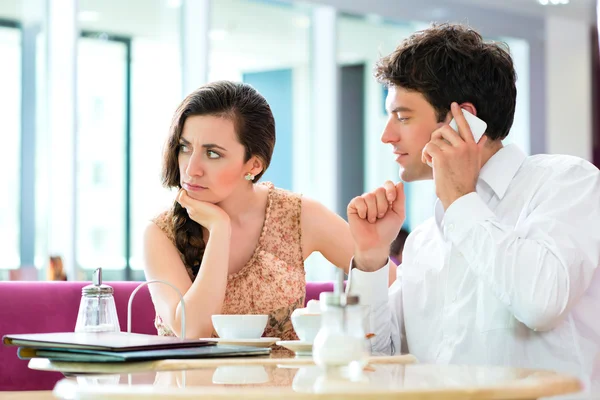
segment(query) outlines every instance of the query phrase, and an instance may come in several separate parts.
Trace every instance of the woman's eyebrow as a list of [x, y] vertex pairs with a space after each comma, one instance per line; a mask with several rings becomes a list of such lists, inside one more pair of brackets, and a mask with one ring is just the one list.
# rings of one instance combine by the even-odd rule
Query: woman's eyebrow
[[208, 149], [211, 148], [217, 148], [221, 150], [226, 152], [228, 150], [223, 147], [213, 143], [207, 143], [209, 144], [205, 144], [201, 146]]

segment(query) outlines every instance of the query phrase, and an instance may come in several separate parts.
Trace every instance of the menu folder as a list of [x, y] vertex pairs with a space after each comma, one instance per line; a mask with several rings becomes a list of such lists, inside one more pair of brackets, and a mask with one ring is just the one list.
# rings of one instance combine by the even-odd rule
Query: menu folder
[[44, 349], [24, 348], [22, 347], [18, 349], [18, 357], [22, 359], [41, 358], [46, 358], [52, 361], [79, 362], [96, 362], [100, 363], [105, 362], [117, 363], [122, 362], [133, 362], [166, 359], [184, 359], [224, 357], [245, 356], [270, 355], [270, 348], [259, 348], [243, 346], [220, 346], [208, 346], [189, 348], [127, 351], [114, 352], [106, 351], [71, 349]]
[[112, 352], [188, 348], [207, 346], [214, 346], [216, 342], [205, 339], [181, 339], [176, 337], [120, 332], [103, 332], [99, 333], [77, 332], [60, 332], [58, 333], [16, 334], [11, 334], [3, 336], [3, 344], [10, 346], [16, 346], [32, 348], [51, 348], [72, 349], [91, 350]]

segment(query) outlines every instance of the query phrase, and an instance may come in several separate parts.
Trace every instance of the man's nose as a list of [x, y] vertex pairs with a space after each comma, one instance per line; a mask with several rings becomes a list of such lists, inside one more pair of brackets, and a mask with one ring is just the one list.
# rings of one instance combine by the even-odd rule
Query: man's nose
[[381, 141], [386, 144], [398, 142], [398, 136], [396, 132], [394, 130], [392, 126], [393, 122], [391, 118], [386, 124], [386, 126], [385, 126], [381, 137]]

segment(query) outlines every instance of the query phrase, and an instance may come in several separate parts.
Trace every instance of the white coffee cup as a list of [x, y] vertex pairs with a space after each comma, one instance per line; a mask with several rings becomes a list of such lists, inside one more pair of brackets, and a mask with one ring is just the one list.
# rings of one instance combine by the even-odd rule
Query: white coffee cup
[[225, 339], [257, 339], [261, 337], [268, 321], [268, 315], [213, 315], [212, 318], [213, 327], [220, 338]]
[[294, 329], [296, 333], [300, 340], [311, 343], [313, 342], [315, 338], [321, 327], [321, 314], [293, 313], [291, 318]]

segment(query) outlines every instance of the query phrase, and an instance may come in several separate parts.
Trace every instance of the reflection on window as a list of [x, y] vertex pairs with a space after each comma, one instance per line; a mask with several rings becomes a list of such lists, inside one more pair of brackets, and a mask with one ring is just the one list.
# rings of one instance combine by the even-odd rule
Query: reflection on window
[[76, 238], [77, 264], [84, 269], [102, 268], [125, 268], [125, 208], [126, 176], [125, 172], [126, 146], [127, 47], [125, 43], [115, 41], [84, 37], [79, 39], [78, 52], [78, 102], [77, 169], [76, 219], [77, 223]]
[[181, 92], [181, 68], [178, 35], [168, 37], [134, 38], [132, 42], [132, 101], [131, 116], [132, 120], [131, 141], [131, 230], [130, 234], [131, 252], [130, 266], [134, 270], [143, 270], [143, 232], [151, 219], [172, 205], [174, 194], [163, 188], [160, 179], [163, 146], [167, 138], [171, 120], [177, 106], [182, 99]]
[[0, 112], [2, 116], [0, 120], [0, 131], [1, 135], [0, 150], [0, 188], [8, 188], [0, 197], [0, 241], [2, 250], [2, 268], [14, 269], [20, 267], [20, 259], [19, 238], [20, 232], [19, 219], [20, 209], [19, 205], [20, 197], [20, 144], [21, 130], [20, 126], [21, 106], [21, 33], [19, 29], [0, 26], [0, 60], [2, 71], [0, 75]]

